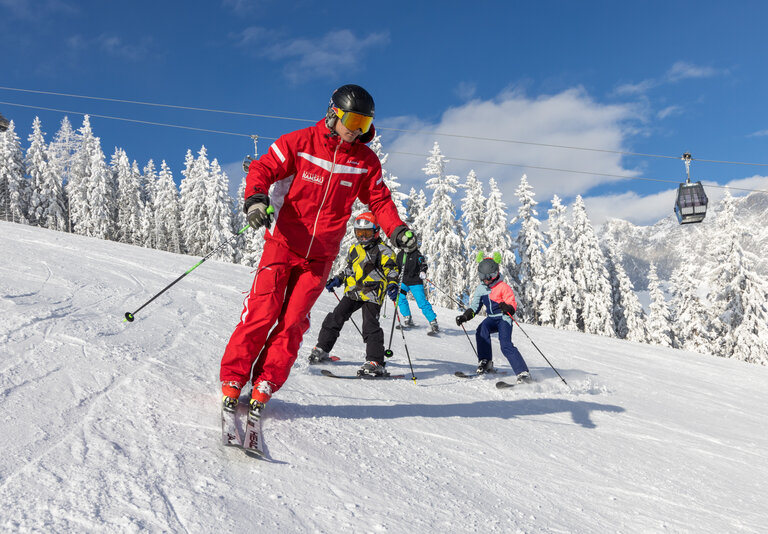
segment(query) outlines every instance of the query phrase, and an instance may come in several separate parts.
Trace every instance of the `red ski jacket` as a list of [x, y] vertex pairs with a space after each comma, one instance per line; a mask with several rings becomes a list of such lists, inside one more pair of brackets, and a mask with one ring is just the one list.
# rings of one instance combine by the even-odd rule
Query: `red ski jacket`
[[[266, 239], [277, 241], [301, 256], [310, 259], [333, 259], [338, 255], [340, 242], [346, 231], [354, 200], [358, 198], [373, 212], [379, 225], [389, 236], [398, 226], [403, 224], [391, 199], [391, 193], [384, 183], [379, 159], [373, 151], [362, 142], [347, 143], [329, 131], [323, 118], [313, 126], [283, 135], [272, 144], [267, 153], [251, 163], [246, 179], [245, 198], [258, 193], [269, 194], [271, 204], [275, 209], [275, 224], [266, 233]], [[371, 139], [374, 133], [373, 125], [365, 138]]]

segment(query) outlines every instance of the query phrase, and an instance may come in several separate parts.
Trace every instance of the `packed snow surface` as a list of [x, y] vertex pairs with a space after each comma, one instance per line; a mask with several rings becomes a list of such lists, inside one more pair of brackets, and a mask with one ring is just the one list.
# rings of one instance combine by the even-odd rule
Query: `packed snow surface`
[[[768, 369], [762, 366], [584, 334], [523, 325], [524, 330], [569, 384], [564, 384], [517, 326], [512, 335], [538, 381], [503, 391], [493, 386], [502, 376], [467, 379], [453, 377], [455, 371], [473, 372], [477, 360], [464, 331], [454, 325], [455, 310], [437, 309], [443, 331], [439, 338], [426, 337], [426, 320], [416, 311], [417, 328], [404, 333], [417, 380], [413, 380], [400, 332], [395, 331], [390, 372], [406, 374], [406, 379], [377, 382], [327, 379], [305, 363], [323, 317], [337, 302], [325, 292], [313, 310], [313, 322], [288, 382], [269, 403], [263, 422], [268, 460], [258, 460], [220, 444], [218, 363], [252, 280], [251, 268], [208, 261], [136, 315], [135, 323], [122, 322], [125, 311], [133, 311], [196, 262], [194, 258], [13, 224], [0, 222], [0, 514], [0, 530], [7, 532], [327, 532], [532, 532], [691, 532], [702, 533], [765, 532], [768, 518]], [[352, 375], [363, 360], [364, 346], [354, 326], [347, 325], [333, 353], [344, 359], [332, 371]], [[388, 341], [393, 309], [390, 303], [382, 320]], [[495, 343], [497, 367], [509, 370]], [[473, 343], [477, 318], [466, 325]]]

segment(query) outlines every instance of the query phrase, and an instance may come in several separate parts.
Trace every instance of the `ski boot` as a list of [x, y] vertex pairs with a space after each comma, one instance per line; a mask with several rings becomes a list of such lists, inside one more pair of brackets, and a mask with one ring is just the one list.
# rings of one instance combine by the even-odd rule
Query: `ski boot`
[[431, 330], [429, 333], [433, 334], [437, 334], [439, 331], [439, 326], [436, 319], [429, 323]]
[[517, 384], [518, 383], [531, 383], [533, 380], [531, 376], [529, 371], [524, 371], [516, 375]]
[[271, 397], [272, 393], [272, 384], [267, 381], [260, 381], [254, 384], [254, 388], [252, 392], [252, 397], [251, 406], [253, 406], [253, 401], [256, 401], [262, 405], [261, 407], [268, 402]]
[[254, 398], [252, 398], [249, 405], [249, 412], [248, 417], [254, 419], [259, 419], [266, 404], [263, 402], [261, 402]]
[[242, 385], [236, 381], [222, 382], [222, 390], [223, 394], [222, 405], [223, 410], [230, 412], [235, 412], [242, 387]]
[[401, 323], [396, 326], [397, 329], [407, 329], [412, 327], [415, 326], [412, 319], [412, 316], [402, 316], [402, 318]]
[[357, 375], [360, 376], [373, 376], [371, 377], [387, 376], [388, 374], [385, 369], [385, 364], [373, 361], [368, 361], [358, 370]]
[[484, 360], [480, 360], [476, 372], [478, 374], [494, 373], [495, 371], [493, 365], [492, 360], [486, 359], [482, 359]]
[[310, 364], [315, 364], [326, 363], [332, 361], [330, 357], [329, 353], [318, 347], [314, 347], [310, 354], [308, 358]]

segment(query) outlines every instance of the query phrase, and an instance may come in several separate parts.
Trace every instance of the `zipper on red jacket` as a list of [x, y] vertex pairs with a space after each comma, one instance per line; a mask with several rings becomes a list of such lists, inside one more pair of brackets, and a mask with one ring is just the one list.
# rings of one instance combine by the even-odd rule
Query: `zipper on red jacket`
[[329, 177], [327, 186], [325, 191], [324, 196], [318, 209], [318, 211], [313, 227], [312, 237], [305, 256], [305, 259], [307, 259], [309, 255], [315, 237], [317, 224], [329, 190], [335, 167], [336, 158], [340, 144], [338, 143], [334, 151], [332, 165]]

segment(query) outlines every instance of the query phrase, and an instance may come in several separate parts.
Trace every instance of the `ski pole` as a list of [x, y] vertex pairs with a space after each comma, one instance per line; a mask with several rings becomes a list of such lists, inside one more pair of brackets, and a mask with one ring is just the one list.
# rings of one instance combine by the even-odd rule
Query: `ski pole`
[[479, 360], [479, 356], [476, 349], [469, 336], [463, 324], [461, 326], [476, 356]]
[[[203, 263], [220, 249], [234, 240], [235, 240], [251, 226], [247, 225], [231, 238], [214, 249], [193, 266], [151, 298], [136, 310], [133, 312], [126, 312], [124, 322], [133, 322], [136, 314], [158, 297]], [[268, 214], [274, 213], [274, 208], [270, 205], [267, 209]]]
[[[350, 319], [353, 324], [360, 334], [361, 336], [363, 335], [360, 329], [352, 317], [350, 317]], [[337, 301], [341, 302], [341, 300], [336, 293], [334, 288], [334, 290], [332, 291], [337, 300]]]
[[547, 358], [535, 343], [520, 325], [512, 315], [507, 312], [507, 314], [523, 333], [537, 350], [542, 356], [549, 365], [561, 379], [568, 388], [571, 389], [565, 380]]
[[465, 306], [456, 299], [449, 294], [438, 286], [431, 280], [427, 278], [425, 278], [425, 280], [438, 290], [445, 295], [455, 303], [462, 309], [466, 309]]
[[[426, 278], [424, 279], [434, 287], [440, 291], [457, 304], [462, 311], [466, 309], [464, 305], [454, 298], [449, 294], [435, 284], [432, 280]], [[479, 357], [477, 351], [468, 334], [463, 324], [461, 326], [473, 350], [477, 357]]]
[[413, 368], [406, 341], [404, 333], [404, 329], [402, 323], [399, 319], [399, 315], [396, 310], [396, 316], [401, 327], [400, 330], [404, 345], [411, 372], [413, 381], [415, 384], [416, 379]]
[[[405, 261], [407, 257], [407, 253], [404, 252], [403, 260], [402, 269], [399, 275], [398, 284], [398, 294], [397, 298], [394, 303], [395, 308], [395, 312], [393, 317], [388, 347], [385, 351], [385, 355], [388, 359], [393, 356], [393, 351], [391, 350], [392, 342], [395, 326], [395, 321], [398, 320], [399, 322], [399, 306], [400, 290], [402, 283], [404, 273]], [[401, 328], [402, 330], [402, 323]]]

